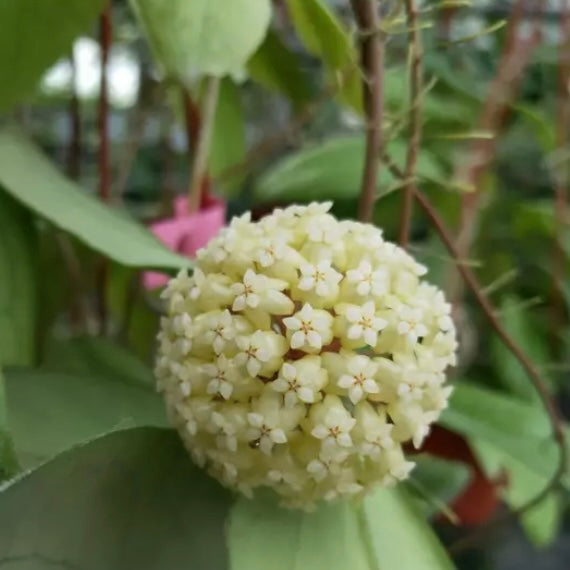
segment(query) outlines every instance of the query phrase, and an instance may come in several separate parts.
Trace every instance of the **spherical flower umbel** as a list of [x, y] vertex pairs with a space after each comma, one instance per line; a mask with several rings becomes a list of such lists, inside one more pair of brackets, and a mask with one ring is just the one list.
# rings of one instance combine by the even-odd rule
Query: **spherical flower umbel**
[[184, 270], [170, 282], [163, 293], [169, 315], [162, 319], [156, 373], [159, 389], [164, 393], [168, 414], [196, 462], [227, 486], [251, 497], [256, 487], [271, 487], [288, 507], [311, 508], [317, 501], [359, 496], [377, 485], [389, 485], [406, 478], [415, 464], [404, 456], [403, 445], [419, 447], [448, 402], [452, 387], [445, 384], [445, 369], [456, 362], [456, 337], [449, 306], [440, 290], [421, 279], [427, 270], [402, 249], [384, 240], [379, 229], [362, 223], [338, 220], [329, 213], [330, 203], [280, 209], [254, 224], [248, 215], [237, 218], [200, 252], [192, 276]]

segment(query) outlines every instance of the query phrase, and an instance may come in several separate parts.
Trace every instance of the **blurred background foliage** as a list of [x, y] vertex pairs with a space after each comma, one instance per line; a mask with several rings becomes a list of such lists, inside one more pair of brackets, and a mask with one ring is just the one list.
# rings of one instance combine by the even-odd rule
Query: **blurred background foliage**
[[[96, 22], [104, 3], [99, 0], [44, 2], [21, 0], [0, 5], [0, 187], [0, 369], [4, 369], [8, 420], [0, 412], [0, 465], [6, 476], [44, 461], [72, 445], [115, 429], [166, 425], [151, 390], [153, 350], [160, 309], [156, 295], [139, 287], [141, 269], [172, 270], [189, 262], [160, 246], [142, 226], [172, 215], [173, 198], [187, 192], [195, 140], [189, 140], [188, 102], [178, 81], [183, 74], [187, 95], [198, 110], [204, 92], [203, 75], [158, 65], [143, 29], [126, 0], [112, 2], [112, 39], [107, 68], [109, 106], [110, 208], [96, 200], [99, 181], [101, 51]], [[570, 235], [560, 196], [567, 189], [570, 34], [562, 25], [564, 2], [515, 2], [503, 1], [441, 2], [423, 1], [420, 21], [424, 45], [423, 138], [418, 167], [418, 181], [462, 246], [467, 262], [477, 274], [506, 328], [540, 367], [567, 419], [570, 414]], [[252, 209], [259, 216], [276, 205], [331, 199], [338, 217], [355, 217], [365, 148], [356, 32], [347, 2], [336, 0], [275, 0], [268, 34], [245, 64], [222, 79], [208, 166], [211, 192], [227, 201], [230, 215]], [[543, 410], [521, 366], [493, 334], [480, 310], [458, 281], [454, 264], [418, 208], [414, 211], [411, 251], [430, 268], [429, 277], [453, 296], [461, 341], [460, 364], [453, 374], [458, 383], [453, 403], [440, 424], [466, 440], [474, 460], [426, 451], [409, 489], [426, 516], [436, 520], [445, 543], [468, 531], [453, 524], [453, 502], [478, 476], [512, 508], [522, 504], [545, 487], [558, 461]], [[567, 490], [557, 489], [519, 524], [508, 524], [457, 558], [459, 568], [567, 568], [570, 552]], [[405, 161], [408, 132], [407, 25], [387, 0], [386, 48], [384, 132], [388, 154], [401, 166]], [[389, 239], [397, 240], [403, 184], [381, 163], [374, 220]], [[226, 22], [220, 22], [247, 33], [248, 21]], [[465, 236], [466, 219], [473, 229]]]

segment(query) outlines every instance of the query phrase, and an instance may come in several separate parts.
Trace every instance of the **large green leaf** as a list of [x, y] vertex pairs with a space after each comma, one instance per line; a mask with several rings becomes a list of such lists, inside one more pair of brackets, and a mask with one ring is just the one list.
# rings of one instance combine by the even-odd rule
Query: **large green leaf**
[[192, 464], [174, 432], [153, 428], [139, 428], [111, 434], [65, 453], [5, 487], [0, 493], [0, 567], [7, 570], [52, 570], [59, 568], [90, 570], [225, 570], [227, 566], [227, 553], [224, 540], [224, 522], [229, 506], [229, 498], [225, 491]]
[[8, 365], [32, 365], [34, 358], [34, 338], [37, 313], [37, 279], [35, 251], [37, 246], [36, 241], [36, 234], [30, 214], [0, 188], [0, 367]]
[[247, 68], [251, 78], [265, 87], [285, 95], [295, 106], [299, 106], [310, 101], [311, 97], [311, 91], [308, 81], [307, 74], [302, 71], [302, 59], [287, 47], [276, 32], [270, 30], [263, 43], [249, 60]]
[[[522, 462], [514, 458], [490, 444], [482, 441], [472, 440], [471, 444], [489, 475], [493, 477], [505, 471], [508, 475], [508, 483], [502, 490], [504, 499], [512, 508], [519, 508], [541, 492], [549, 482], [548, 478], [537, 474], [531, 470]], [[562, 511], [559, 497], [557, 493], [552, 493], [520, 518], [521, 522], [530, 539], [538, 546], [543, 547], [548, 545], [555, 539], [560, 527]]]
[[2, 28], [0, 39], [0, 112], [6, 110], [30, 94], [33, 90], [43, 71], [60, 57], [69, 53], [73, 38], [89, 30], [89, 26], [105, 4], [105, 0], [3, 0], [0, 4], [0, 21]]
[[197, 73], [202, 73], [220, 76], [240, 71], [249, 57], [263, 40], [270, 22], [271, 12], [270, 0], [188, 0], [130, 0], [142, 23], [155, 54], [168, 75], [179, 79], [189, 84]]
[[5, 386], [3, 374], [0, 367], [0, 482], [13, 476], [18, 471], [18, 465], [12, 440], [8, 430], [6, 414], [6, 407]]
[[[245, 122], [239, 89], [231, 79], [227, 78], [221, 81], [218, 103], [215, 116], [209, 159], [210, 174], [215, 177], [225, 169], [242, 161], [244, 157], [246, 148], [245, 135]], [[236, 185], [240, 182], [240, 177], [232, 177], [225, 180], [221, 185], [227, 194], [236, 189]]]
[[95, 371], [84, 375], [49, 372], [34, 370], [6, 369], [5, 373], [8, 408], [8, 425], [13, 437], [19, 459], [24, 466], [29, 467], [37, 464], [76, 444], [113, 430], [137, 426], [165, 426], [162, 398], [150, 387], [119, 376], [101, 376]]
[[453, 567], [435, 536], [421, 515], [416, 512], [408, 498], [401, 491], [382, 489], [374, 492], [359, 505], [343, 502], [321, 505], [313, 514], [279, 508], [271, 498], [253, 500], [239, 499], [230, 513], [229, 544], [232, 570], [265, 570], [269, 559], [273, 570], [362, 570], [447, 570]]
[[[548, 350], [543, 338], [536, 334], [536, 330], [529, 318], [528, 311], [520, 307], [520, 300], [514, 297], [506, 296], [501, 304], [501, 320], [508, 333], [514, 338], [521, 348], [540, 366], [548, 361]], [[515, 395], [527, 401], [538, 402], [538, 396], [533, 386], [529, 381], [524, 369], [519, 362], [496, 336], [491, 341], [491, 353], [493, 366], [503, 386]]]
[[250, 499], [240, 498], [231, 511], [229, 530], [229, 547], [232, 570], [265, 570], [270, 559], [272, 570], [344, 570], [348, 568], [352, 570], [372, 570], [365, 544], [362, 538], [355, 508], [346, 502], [322, 506], [314, 513], [284, 509], [278, 506], [272, 497]]
[[378, 570], [452, 570], [454, 566], [435, 534], [416, 509], [406, 493], [398, 489], [378, 489], [363, 501], [363, 520], [369, 535], [369, 542], [375, 558]]
[[552, 437], [548, 419], [541, 408], [507, 395], [473, 385], [462, 383], [457, 385], [451, 399], [450, 406], [442, 415], [440, 423], [451, 430], [473, 439], [485, 442], [494, 446], [522, 463], [535, 474], [547, 478], [552, 476], [558, 464], [559, 451]]
[[145, 228], [120, 211], [109, 207], [87, 194], [78, 185], [64, 177], [34, 145], [21, 134], [11, 130], [0, 132], [0, 183], [16, 199], [60, 228], [70, 233], [94, 249], [124, 265], [170, 269], [189, 266], [189, 260], [168, 250]]
[[[265, 201], [278, 200], [297, 200], [304, 201], [334, 199], [347, 199], [356, 197], [359, 192], [365, 153], [365, 141], [363, 135], [332, 138], [319, 145], [312, 145], [284, 158], [266, 172], [258, 181], [254, 189], [258, 198]], [[443, 177], [441, 168], [435, 159], [426, 151], [420, 155], [418, 167], [420, 175], [436, 178]], [[377, 181], [379, 195], [397, 188], [397, 182], [386, 168], [380, 168]], [[404, 159], [406, 152], [405, 144], [400, 141], [392, 141], [389, 147], [390, 154], [398, 162]]]
[[329, 73], [330, 81], [340, 81], [341, 88], [340, 93], [342, 101], [358, 111], [362, 112], [362, 80], [358, 67], [358, 58], [356, 50], [347, 31], [331, 9], [321, 0], [285, 0], [296, 31], [308, 52], [322, 59]]
[[45, 350], [45, 357], [42, 363], [42, 369], [46, 371], [78, 375], [95, 375], [113, 379], [124, 384], [149, 388], [154, 387], [154, 380], [152, 370], [142, 362], [134, 354], [105, 337], [79, 336], [74, 338], [56, 339], [50, 339]]

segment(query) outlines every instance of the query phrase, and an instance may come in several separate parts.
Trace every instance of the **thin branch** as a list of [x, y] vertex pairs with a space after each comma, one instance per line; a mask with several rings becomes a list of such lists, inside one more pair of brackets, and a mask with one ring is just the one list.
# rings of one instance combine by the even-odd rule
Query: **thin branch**
[[190, 213], [197, 211], [200, 206], [200, 201], [202, 196], [203, 180], [207, 175], [210, 146], [214, 125], [219, 91], [220, 81], [219, 77], [208, 77], [207, 82], [203, 106], [201, 113], [201, 124], [194, 155], [189, 191], [188, 209]]
[[70, 140], [67, 157], [67, 171], [69, 176], [74, 180], [78, 180], [80, 175], [82, 149], [81, 146], [81, 118], [79, 98], [77, 92], [77, 67], [74, 55], [73, 48], [70, 54], [69, 60], [71, 71], [71, 91], [69, 103]]
[[358, 216], [361, 221], [368, 222], [372, 220], [374, 208], [380, 157], [383, 145], [382, 134], [382, 122], [384, 106], [383, 85], [384, 45], [380, 27], [381, 20], [378, 8], [378, 3], [374, 0], [351, 0], [351, 4], [355, 17], [359, 32], [361, 66], [364, 75], [363, 86], [363, 96], [366, 119], [366, 153], [361, 185], [361, 190], [358, 208]]
[[422, 128], [422, 103], [423, 67], [423, 49], [421, 32], [418, 28], [418, 16], [416, 0], [404, 0], [408, 30], [409, 72], [409, 133], [403, 193], [403, 202], [400, 223], [400, 243], [403, 247], [407, 247], [408, 243], [412, 216], [414, 188], [418, 156], [421, 142]]
[[[112, 36], [112, 27], [111, 2], [108, 2], [100, 17], [99, 28], [100, 58], [101, 62], [100, 91], [98, 105], [98, 132], [99, 136], [98, 163], [99, 186], [98, 193], [101, 200], [105, 202], [110, 202], [110, 184], [109, 119], [108, 84], [108, 62]], [[107, 320], [106, 297], [105, 292], [108, 273], [108, 265], [107, 260], [101, 259], [98, 264], [97, 275], [97, 295], [96, 299], [101, 333], [105, 334], [107, 327]]]
[[[456, 552], [471, 544], [479, 537], [481, 532], [485, 533], [489, 532], [489, 528], [503, 523], [512, 516], [519, 516], [527, 512], [538, 504], [551, 493], [559, 484], [566, 471], [568, 464], [568, 450], [566, 446], [563, 421], [557, 408], [548, 391], [547, 385], [535, 363], [525, 354], [523, 350], [509, 334], [498, 318], [496, 310], [485, 294], [477, 278], [468, 265], [457, 263], [457, 269], [468, 286], [491, 326], [503, 343], [522, 366], [540, 398], [549, 419], [554, 439], [559, 449], [559, 462], [553, 475], [547, 484], [536, 496], [520, 507], [510, 512], [504, 517], [500, 517], [492, 523], [453, 545], [451, 551]], [[429, 200], [418, 188], [414, 186], [414, 196], [435, 229], [444, 245], [455, 259], [460, 259], [460, 252], [453, 239], [452, 235]], [[405, 174], [390, 157], [385, 154], [384, 160], [390, 170], [395, 177], [404, 178]]]
[[[554, 344], [558, 342], [556, 335], [564, 321], [564, 297], [562, 289], [565, 276], [566, 258], [563, 244], [568, 222], [568, 192], [569, 174], [567, 161], [563, 161], [559, 166], [556, 182], [554, 207], [555, 211], [555, 232], [553, 258], [552, 301], [552, 330]], [[557, 140], [559, 151], [563, 153], [569, 141], [570, 104], [569, 100], [570, 78], [570, 65], [564, 59], [570, 47], [570, 0], [564, 0], [560, 22], [559, 73], [557, 122]]]

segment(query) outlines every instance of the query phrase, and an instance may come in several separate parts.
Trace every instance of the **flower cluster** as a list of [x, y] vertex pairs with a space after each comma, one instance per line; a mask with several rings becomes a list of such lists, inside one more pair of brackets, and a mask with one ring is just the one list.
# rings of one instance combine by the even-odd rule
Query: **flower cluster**
[[312, 204], [278, 210], [254, 224], [247, 215], [235, 219], [199, 253], [192, 277], [183, 271], [163, 291], [169, 313], [162, 321], [156, 373], [160, 390], [164, 392], [169, 415], [198, 465], [205, 465], [224, 484], [249, 496], [259, 486], [271, 486], [288, 506], [310, 508], [317, 500], [360, 495], [375, 485], [388, 485], [407, 477], [414, 464], [405, 457], [402, 446], [408, 442], [418, 448], [447, 403], [452, 388], [445, 385], [445, 368], [455, 364], [456, 336], [448, 305], [441, 291], [421, 279], [427, 270], [402, 249], [383, 239], [380, 229], [353, 221], [339, 221], [328, 213], [331, 204]]

